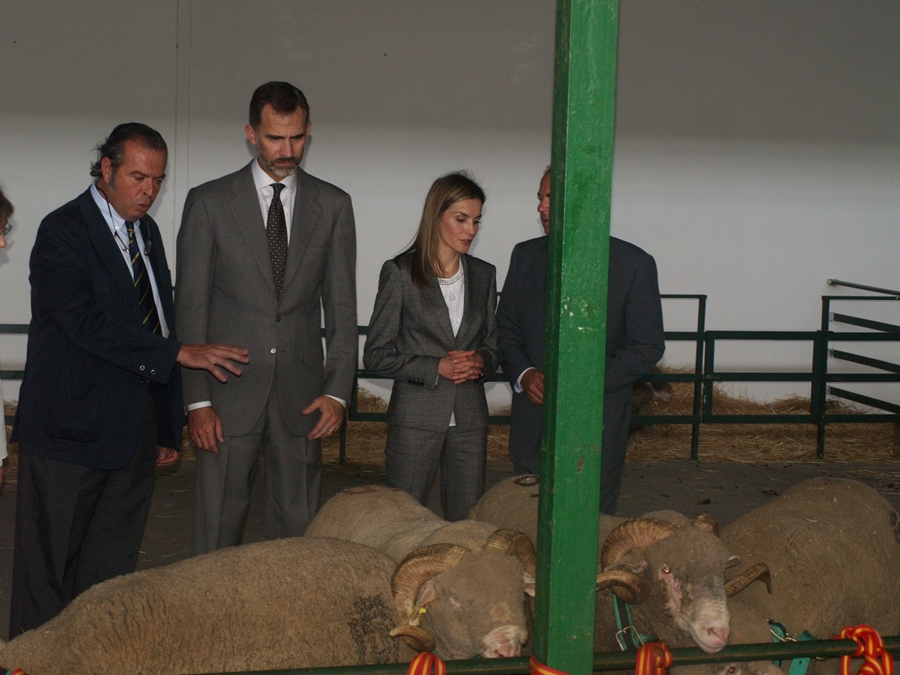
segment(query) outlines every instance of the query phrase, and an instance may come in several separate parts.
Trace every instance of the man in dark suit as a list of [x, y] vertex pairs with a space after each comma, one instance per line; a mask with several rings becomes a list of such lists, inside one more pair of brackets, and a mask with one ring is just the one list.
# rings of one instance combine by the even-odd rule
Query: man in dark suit
[[[184, 372], [188, 428], [198, 448], [193, 552], [197, 554], [240, 543], [249, 508], [252, 479], [261, 447], [265, 455], [266, 495], [264, 537], [272, 538], [302, 535], [318, 507], [321, 476], [321, 437], [335, 433], [342, 423], [357, 364], [358, 343], [355, 286], [355, 227], [350, 197], [341, 189], [311, 176], [299, 168], [310, 127], [308, 105], [302, 91], [283, 81], [261, 85], [252, 96], [246, 134], [258, 156], [237, 172], [192, 189], [187, 198], [178, 239], [176, 318], [179, 335], [190, 341], [222, 340], [248, 346], [252, 360], [242, 376], [223, 385], [201, 373]], [[321, 325], [324, 310], [328, 360], [323, 352]]]
[[48, 215], [41, 224], [31, 256], [32, 313], [25, 370], [12, 439], [20, 444], [10, 637], [37, 627], [59, 613], [75, 596], [97, 582], [134, 570], [148, 510], [158, 446], [179, 447], [183, 418], [180, 373], [175, 364], [206, 369], [224, 381], [222, 369], [241, 374], [229, 358], [246, 362], [246, 350], [214, 345], [184, 346], [173, 339], [174, 316], [170, 275], [158, 226], [147, 214], [164, 180], [168, 148], [158, 132], [140, 123], [120, 124], [98, 148], [98, 160], [90, 169], [97, 181], [82, 195]]
[[[650, 255], [630, 243], [610, 237], [605, 388], [600, 511], [612, 515], [616, 509], [631, 417], [632, 383], [647, 372], [661, 359], [665, 348], [661, 305], [655, 261]], [[509, 445], [516, 474], [540, 473], [540, 461], [545, 349], [545, 308], [548, 238], [544, 236], [518, 244], [514, 249], [498, 308], [502, 368], [513, 386], [513, 396]], [[550, 232], [550, 171], [549, 167], [540, 182], [538, 211], [545, 234]]]

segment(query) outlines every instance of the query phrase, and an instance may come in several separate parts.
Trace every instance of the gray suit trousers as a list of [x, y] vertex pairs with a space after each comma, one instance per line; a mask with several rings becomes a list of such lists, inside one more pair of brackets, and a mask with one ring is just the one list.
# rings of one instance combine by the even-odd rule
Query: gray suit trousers
[[257, 468], [260, 449], [264, 452], [266, 488], [263, 535], [265, 539], [302, 536], [319, 507], [321, 479], [321, 441], [309, 441], [305, 436], [293, 434], [285, 421], [278, 395], [276, 377], [267, 402], [259, 419], [248, 434], [237, 436], [225, 436], [225, 442], [219, 444], [220, 455], [201, 450], [197, 450], [197, 474], [194, 531], [194, 554], [198, 555], [241, 543], [249, 511], [251, 489]]
[[461, 431], [454, 425], [442, 433], [391, 424], [387, 440], [385, 469], [388, 487], [399, 489], [409, 493], [422, 504], [427, 503], [439, 460], [441, 469], [441, 502], [445, 520], [457, 521], [466, 519], [471, 509], [484, 492], [486, 460], [487, 428], [483, 427]]

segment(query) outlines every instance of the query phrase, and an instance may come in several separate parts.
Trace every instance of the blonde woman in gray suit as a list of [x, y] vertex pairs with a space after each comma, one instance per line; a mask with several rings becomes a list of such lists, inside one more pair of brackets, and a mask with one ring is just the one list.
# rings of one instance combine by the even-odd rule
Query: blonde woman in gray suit
[[404, 490], [425, 504], [439, 463], [441, 468], [441, 502], [446, 520], [462, 520], [484, 491], [488, 414], [483, 380], [493, 377], [499, 363], [495, 266], [467, 254], [479, 229], [485, 196], [481, 187], [464, 172], [445, 175], [435, 181], [427, 195], [416, 239], [407, 250], [383, 265], [364, 351], [364, 367], [394, 381], [388, 412], [389, 432], [386, 447], [387, 486]]

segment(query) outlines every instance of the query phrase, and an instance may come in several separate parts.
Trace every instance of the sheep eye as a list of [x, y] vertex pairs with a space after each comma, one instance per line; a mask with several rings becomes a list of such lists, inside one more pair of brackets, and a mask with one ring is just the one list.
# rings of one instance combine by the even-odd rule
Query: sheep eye
[[733, 675], [737, 672], [737, 668], [734, 666], [730, 666], [727, 670], [728, 675]]
[[668, 565], [664, 565], [661, 570], [663, 574], [671, 574], [671, 569]]

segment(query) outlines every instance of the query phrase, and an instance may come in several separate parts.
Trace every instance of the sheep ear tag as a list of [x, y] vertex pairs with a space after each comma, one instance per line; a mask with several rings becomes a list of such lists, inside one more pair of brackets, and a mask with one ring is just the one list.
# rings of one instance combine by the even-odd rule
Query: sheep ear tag
[[417, 603], [410, 614], [409, 619], [409, 626], [419, 626], [422, 618], [426, 614], [429, 603]]
[[439, 596], [434, 586], [433, 580], [429, 580], [422, 587], [417, 597], [415, 605], [409, 616], [409, 625], [414, 626], [419, 626], [422, 618], [425, 614], [429, 605]]

